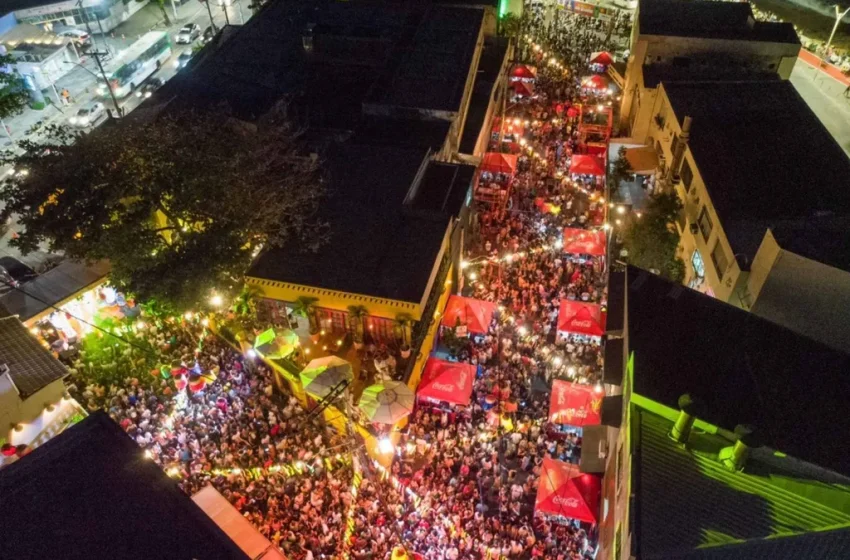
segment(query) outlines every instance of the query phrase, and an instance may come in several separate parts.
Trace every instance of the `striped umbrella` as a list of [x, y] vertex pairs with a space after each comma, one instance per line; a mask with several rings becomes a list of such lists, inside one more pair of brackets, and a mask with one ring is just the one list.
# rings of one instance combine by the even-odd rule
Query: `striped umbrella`
[[389, 381], [369, 386], [364, 391], [359, 402], [359, 407], [366, 417], [372, 422], [387, 424], [394, 424], [411, 413], [414, 405], [414, 393], [403, 383], [395, 381]]
[[282, 330], [276, 330], [272, 328], [258, 335], [254, 343], [254, 348], [258, 354], [268, 359], [280, 359], [285, 358], [294, 352], [299, 343], [298, 335], [293, 331], [288, 329]]
[[312, 360], [300, 374], [301, 383], [305, 391], [312, 396], [320, 399], [324, 398], [342, 381], [351, 381], [353, 377], [352, 367], [349, 362], [336, 356], [327, 356]]

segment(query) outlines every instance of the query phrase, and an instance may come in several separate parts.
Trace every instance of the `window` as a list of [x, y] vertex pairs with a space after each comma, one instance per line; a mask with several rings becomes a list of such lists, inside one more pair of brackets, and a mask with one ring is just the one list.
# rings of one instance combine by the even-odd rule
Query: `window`
[[621, 444], [617, 454], [616, 475], [616, 484], [617, 494], [618, 496], [622, 485], [622, 478], [623, 456], [623, 445]]
[[693, 172], [687, 159], [684, 159], [680, 175], [685, 188], [686, 192], [689, 192], [693, 179]]
[[691, 260], [691, 264], [694, 272], [693, 276], [687, 285], [693, 289], [699, 289], [703, 284], [705, 276], [705, 265], [701, 254], [698, 250], [694, 250]]
[[713, 223], [709, 214], [706, 206], [703, 206], [699, 216], [698, 221], [699, 228], [702, 233], [703, 239], [707, 242], [710, 236], [711, 232], [713, 228]]
[[712, 252], [711, 255], [712, 260], [719, 279], [723, 279], [725, 273], [728, 265], [728, 261], [719, 239], [718, 239]]

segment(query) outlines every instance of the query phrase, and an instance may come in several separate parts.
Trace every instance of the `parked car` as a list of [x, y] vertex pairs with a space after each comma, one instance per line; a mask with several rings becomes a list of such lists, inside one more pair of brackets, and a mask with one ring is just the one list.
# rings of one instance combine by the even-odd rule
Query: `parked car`
[[105, 115], [106, 111], [105, 107], [102, 102], [92, 101], [81, 107], [75, 115], [70, 118], [70, 124], [80, 127], [84, 127], [93, 126], [99, 119]]
[[200, 27], [194, 23], [190, 23], [183, 26], [178, 33], [176, 39], [176, 43], [181, 44], [190, 44], [200, 36]]
[[186, 50], [182, 52], [174, 62], [174, 66], [178, 69], [184, 68], [192, 57], [192, 53], [191, 50]]
[[151, 77], [146, 81], [145, 81], [139, 89], [135, 93], [137, 97], [147, 98], [151, 97], [152, 93], [154, 92], [164, 85], [164, 80], [158, 77]]
[[211, 25], [206, 27], [201, 37], [202, 44], [206, 44], [213, 39], [218, 31], [218, 29]]
[[85, 44], [89, 44], [91, 37], [87, 32], [76, 28], [64, 27], [66, 28], [54, 28], [54, 32], [57, 36], [71, 38], [76, 43], [80, 45]]
[[11, 278], [13, 285], [19, 285], [28, 281], [36, 277], [37, 273], [30, 267], [14, 257], [7, 256], [0, 258], [0, 277], [8, 284]]

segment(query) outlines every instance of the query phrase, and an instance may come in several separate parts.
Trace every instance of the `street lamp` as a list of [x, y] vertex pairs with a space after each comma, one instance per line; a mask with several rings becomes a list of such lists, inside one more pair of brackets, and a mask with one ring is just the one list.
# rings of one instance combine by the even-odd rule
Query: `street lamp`
[[[840, 8], [837, 4], [834, 7], [836, 19], [824, 51], [826, 57], [830, 56], [829, 55], [829, 50], [833, 39], [839, 25], [841, 21], [850, 11], [850, 7], [849, 7], [841, 13]], [[819, 68], [824, 65], [822, 60], [819, 66], [815, 71], [813, 79], [817, 76]]]

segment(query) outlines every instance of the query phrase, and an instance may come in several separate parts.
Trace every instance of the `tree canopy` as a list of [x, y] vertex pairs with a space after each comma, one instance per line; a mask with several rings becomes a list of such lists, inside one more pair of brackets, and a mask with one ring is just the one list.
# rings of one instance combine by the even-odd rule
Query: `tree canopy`
[[25, 88], [21, 77], [11, 69], [16, 62], [13, 56], [9, 54], [0, 54], [0, 120], [21, 113], [30, 101], [29, 94]]
[[108, 259], [112, 266], [111, 281], [143, 301], [153, 299], [178, 311], [208, 300], [213, 290], [224, 295], [238, 293], [244, 272], [260, 248], [295, 243], [313, 251], [325, 241], [327, 226], [314, 217], [324, 191], [319, 161], [300, 152], [299, 133], [287, 120], [283, 108], [278, 108], [254, 125], [237, 121], [225, 110], [146, 120], [135, 119], [107, 124], [87, 135], [53, 128], [45, 141], [21, 141], [22, 155], [6, 155], [16, 172], [6, 176], [0, 198], [4, 206], [0, 219], [15, 214], [21, 231], [11, 243], [25, 253], [35, 250], [42, 243], [73, 258], [88, 260]]
[[681, 201], [675, 192], [655, 194], [649, 197], [647, 204], [639, 219], [634, 219], [625, 230], [623, 242], [624, 247], [628, 252], [628, 262], [642, 268], [658, 270], [662, 276], [680, 283], [684, 277], [685, 269], [683, 260], [677, 256], [677, 249], [680, 238], [674, 223], [682, 207]]

